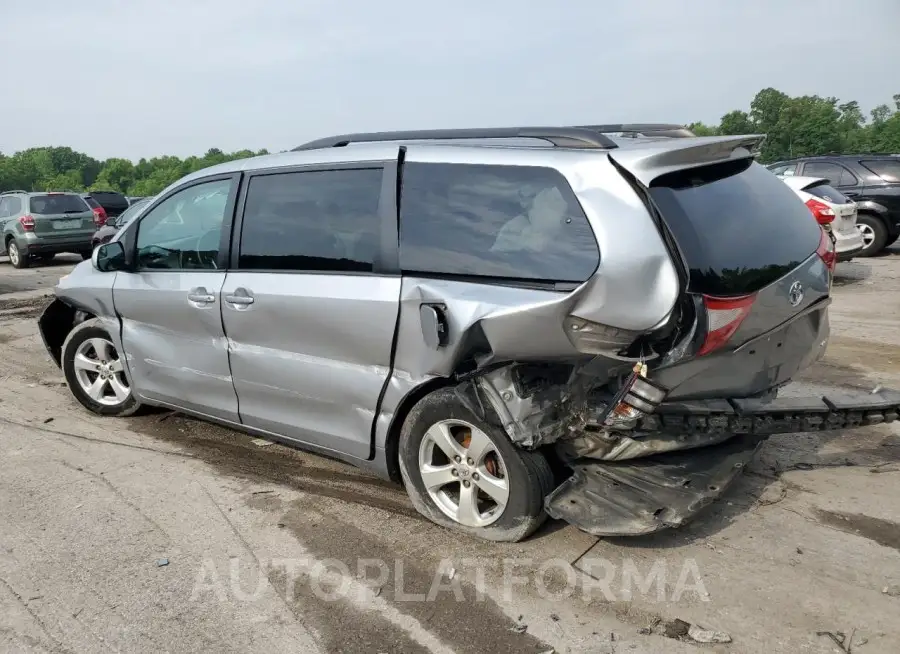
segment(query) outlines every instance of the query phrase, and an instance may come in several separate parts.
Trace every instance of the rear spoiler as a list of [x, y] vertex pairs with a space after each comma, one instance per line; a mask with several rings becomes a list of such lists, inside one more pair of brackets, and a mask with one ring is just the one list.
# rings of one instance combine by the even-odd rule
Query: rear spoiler
[[609, 152], [610, 158], [631, 174], [645, 186], [649, 186], [653, 180], [668, 173], [702, 166], [719, 162], [731, 161], [757, 157], [761, 146], [765, 139], [765, 135], [741, 135], [667, 139], [646, 144], [646, 145], [615, 149]]

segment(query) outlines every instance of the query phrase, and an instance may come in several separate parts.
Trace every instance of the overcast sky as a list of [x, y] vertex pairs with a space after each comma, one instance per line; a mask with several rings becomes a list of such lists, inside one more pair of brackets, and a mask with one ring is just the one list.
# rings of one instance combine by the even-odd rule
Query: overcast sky
[[755, 92], [769, 85], [791, 94], [815, 94], [858, 100], [866, 112], [900, 92], [900, 0], [555, 0], [131, 0], [0, 0], [4, 36], [0, 53], [0, 151], [7, 153], [38, 145], [67, 145], [98, 158], [201, 154], [209, 148], [283, 150], [331, 133], [389, 129], [633, 121], [714, 122], [729, 109], [747, 109]]

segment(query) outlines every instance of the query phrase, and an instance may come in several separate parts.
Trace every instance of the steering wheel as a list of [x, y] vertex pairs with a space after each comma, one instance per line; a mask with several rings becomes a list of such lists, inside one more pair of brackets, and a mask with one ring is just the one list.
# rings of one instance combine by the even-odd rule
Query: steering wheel
[[[198, 263], [202, 265], [206, 263], [203, 253], [204, 252], [210, 249], [218, 251], [219, 240], [220, 234], [220, 230], [216, 229], [212, 229], [201, 234], [198, 238], [194, 248], [197, 255]], [[216, 240], [214, 248], [202, 248], [204, 239], [205, 239], [211, 235], [215, 235]], [[214, 256], [209, 261], [213, 269], [218, 269]]]

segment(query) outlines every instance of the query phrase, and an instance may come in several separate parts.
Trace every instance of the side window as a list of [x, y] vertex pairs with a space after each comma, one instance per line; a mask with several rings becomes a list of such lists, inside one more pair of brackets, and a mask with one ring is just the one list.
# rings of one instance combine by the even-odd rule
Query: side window
[[855, 186], [859, 185], [859, 181], [855, 175], [846, 168], [842, 167], [842, 169], [839, 186]]
[[369, 168], [254, 175], [249, 181], [242, 224], [238, 268], [246, 270], [339, 271], [372, 272], [378, 247], [379, 221], [378, 209], [383, 170]]
[[21, 212], [22, 202], [20, 198], [15, 196], [7, 196], [0, 199], [0, 218], [6, 218], [16, 216]]
[[400, 249], [401, 269], [410, 272], [547, 281], [582, 282], [592, 275], [599, 263], [598, 247], [587, 218], [563, 175], [554, 169], [539, 167], [422, 163], [407, 163], [404, 167], [401, 204]]
[[826, 179], [834, 186], [840, 186], [841, 175], [844, 169], [837, 164], [824, 162], [812, 162], [804, 164], [803, 175], [809, 177], [817, 177]]
[[232, 180], [221, 180], [198, 184], [177, 192], [149, 211], [138, 224], [137, 243], [137, 264], [139, 269], [152, 270], [198, 270], [215, 269], [219, 248], [221, 231]]
[[10, 207], [9, 208], [9, 216], [16, 216], [22, 212], [22, 198], [18, 197], [10, 197], [9, 200]]

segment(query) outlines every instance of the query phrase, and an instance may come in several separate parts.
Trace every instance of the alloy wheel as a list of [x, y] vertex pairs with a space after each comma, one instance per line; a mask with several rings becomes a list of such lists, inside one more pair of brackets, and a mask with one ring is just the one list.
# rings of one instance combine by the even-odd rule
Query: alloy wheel
[[123, 363], [111, 341], [96, 337], [85, 340], [77, 347], [74, 357], [74, 370], [77, 381], [82, 390], [97, 403], [109, 406], [115, 406], [127, 400], [131, 393], [130, 387], [124, 372]]
[[18, 267], [20, 254], [14, 240], [13, 242], [11, 239], [7, 247], [7, 254], [10, 260], [10, 262], [14, 267]]
[[468, 422], [452, 419], [435, 423], [426, 431], [419, 448], [419, 471], [427, 493], [442, 512], [457, 523], [470, 527], [484, 527], [490, 525], [501, 516], [509, 501], [509, 483], [505, 464], [499, 451], [487, 434]]
[[864, 224], [858, 223], [857, 227], [861, 234], [863, 239], [864, 248], [869, 248], [875, 240], [875, 233], [871, 226]]

